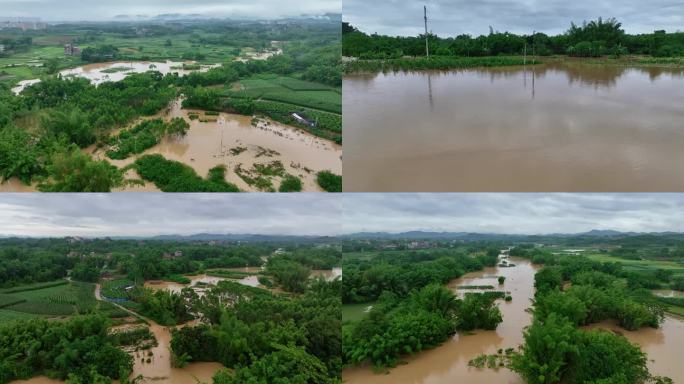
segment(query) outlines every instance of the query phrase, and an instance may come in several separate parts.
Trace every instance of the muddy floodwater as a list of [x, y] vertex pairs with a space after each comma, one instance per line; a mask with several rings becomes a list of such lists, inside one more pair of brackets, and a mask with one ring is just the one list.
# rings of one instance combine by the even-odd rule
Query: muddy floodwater
[[680, 319], [667, 316], [664, 322], [659, 329], [649, 328], [643, 328], [637, 331], [628, 331], [621, 328], [613, 321], [607, 321], [597, 324], [592, 325], [586, 328], [600, 328], [610, 330], [616, 333], [624, 336], [632, 342], [638, 344], [647, 355], [649, 372], [654, 375], [662, 376], [666, 376], [672, 379], [674, 383], [684, 383], [684, 366], [681, 354], [684, 343], [684, 322]]
[[342, 277], [342, 268], [340, 267], [335, 267], [331, 270], [312, 270], [311, 272], [311, 276], [314, 277], [318, 277], [320, 276], [325, 278], [326, 280], [331, 281], [335, 279], [335, 278]]
[[[90, 149], [96, 158], [105, 159], [119, 167], [123, 167], [135, 161], [137, 157], [147, 154], [162, 154], [166, 159], [182, 162], [190, 166], [204, 178], [210, 169], [218, 165], [227, 166], [226, 179], [242, 190], [256, 191], [235, 173], [237, 165], [246, 170], [251, 169], [255, 163], [269, 163], [276, 160], [281, 162], [288, 173], [299, 177], [302, 181], [304, 191], [322, 191], [315, 180], [317, 171], [329, 170], [338, 175], [342, 173], [342, 147], [331, 141], [319, 138], [299, 129], [268, 120], [260, 120], [255, 126], [252, 122], [252, 117], [225, 113], [215, 116], [209, 116], [213, 121], [190, 120], [188, 115], [193, 112], [198, 113], [204, 120], [204, 112], [181, 109], [181, 100], [176, 100], [170, 107], [168, 111], [158, 116], [167, 118], [184, 117], [190, 124], [190, 128], [184, 137], [167, 137], [159, 144], [147, 150], [143, 154], [122, 160], [112, 160], [107, 158], [103, 150], [96, 151], [94, 147]], [[142, 190], [155, 190], [154, 186], [147, 183]], [[122, 190], [138, 191], [141, 187], [123, 188]], [[230, 150], [240, 149], [239, 154]], [[278, 185], [275, 181], [273, 186], [277, 189]]]
[[[190, 128], [184, 137], [166, 137], [157, 145], [150, 148], [139, 155], [135, 155], [123, 160], [111, 160], [106, 155], [106, 148], [99, 149], [94, 145], [84, 149], [96, 159], [105, 160], [121, 168], [133, 163], [138, 157], [148, 154], [160, 154], [167, 159], [181, 162], [190, 166], [202, 177], [206, 177], [210, 168], [220, 165], [226, 165], [226, 180], [234, 184], [243, 191], [258, 191], [255, 187], [249, 185], [234, 172], [237, 166], [246, 171], [252, 169], [255, 163], [265, 164], [275, 161], [280, 161], [287, 173], [299, 177], [302, 181], [302, 191], [323, 191], [315, 180], [318, 171], [328, 170], [338, 175], [342, 174], [342, 146], [328, 140], [322, 139], [299, 129], [269, 120], [261, 119], [253, 124], [251, 116], [221, 113], [217, 116], [205, 116], [203, 111], [181, 109], [181, 100], [175, 100], [168, 108], [152, 117], [167, 119], [181, 117], [190, 123]], [[0, 192], [27, 192], [36, 190], [37, 185], [26, 186], [17, 179], [13, 178], [0, 184]], [[142, 185], [128, 185], [114, 189], [115, 192], [154, 192], [160, 190], [152, 183], [146, 182]], [[140, 180], [135, 170], [128, 170], [125, 175], [126, 180]], [[190, 120], [189, 113], [198, 113], [204, 121]], [[276, 190], [279, 186], [279, 182], [274, 179], [273, 184]], [[112, 133], [116, 135], [120, 128]]]
[[[256, 287], [260, 285], [258, 281], [258, 276], [254, 275], [246, 276], [240, 279], [230, 279], [221, 277], [211, 276], [204, 274], [199, 275], [185, 276], [192, 282], [189, 284], [183, 284], [167, 281], [154, 280], [146, 281], [144, 285], [149, 288], [156, 290], [167, 290], [176, 293], [180, 293], [182, 289], [190, 287], [194, 289], [199, 294], [203, 294], [204, 291], [211, 286], [216, 286], [221, 281], [227, 280], [234, 281], [247, 286]], [[235, 270], [244, 270], [244, 268], [236, 268]]]
[[[517, 266], [486, 268], [481, 271], [469, 273], [449, 283], [448, 287], [458, 295], [462, 295], [464, 291], [457, 288], [464, 285], [493, 285], [495, 290], [503, 290], [509, 292], [513, 299], [511, 302], [496, 300], [503, 315], [503, 321], [495, 331], [476, 331], [471, 334], [458, 334], [438, 347], [404, 359], [408, 363], [391, 369], [388, 374], [375, 374], [370, 366], [359, 366], [343, 371], [343, 382], [351, 384], [373, 383], [378, 384], [405, 384], [469, 383], [474, 384], [505, 383], [523, 383], [522, 379], [515, 373], [505, 368], [494, 370], [468, 367], [468, 361], [479, 355], [496, 353], [498, 349], [515, 348], [523, 342], [523, 328], [531, 323], [531, 314], [525, 311], [531, 306], [530, 300], [534, 295], [533, 283], [536, 267], [526, 260], [513, 258], [510, 260]], [[499, 286], [497, 280], [497, 276], [506, 276], [505, 285]]]
[[543, 65], [449, 71], [427, 71], [347, 75], [343, 84], [345, 159], [345, 191], [684, 191], [684, 150], [684, 69], [593, 64], [577, 60], [551, 60]]
[[[161, 62], [137, 61], [98, 63], [90, 64], [60, 71], [59, 75], [64, 78], [75, 77], [87, 78], [92, 84], [97, 85], [110, 81], [113, 82], [120, 81], [130, 74], [139, 73], [143, 73], [149, 71], [157, 71], [165, 75], [169, 73], [176, 73], [181, 77], [193, 72], [205, 72], [212, 68], [220, 66], [220, 64], [206, 65], [201, 65], [195, 69], [183, 69], [185, 65], [196, 65], [194, 61], [176, 62], [168, 61]], [[12, 88], [13, 93], [20, 94], [26, 87], [40, 82], [40, 79], [21, 80], [16, 87]]]
[[[406, 364], [391, 369], [388, 374], [375, 374], [368, 365], [343, 370], [343, 382], [351, 384], [442, 384], [461, 383], [484, 384], [494, 383], [515, 384], [524, 384], [523, 379], [515, 373], [505, 368], [496, 370], [468, 367], [468, 361], [481, 354], [493, 354], [499, 349], [516, 348], [523, 343], [523, 329], [531, 323], [532, 315], [525, 310], [531, 307], [531, 300], [534, 295], [533, 282], [537, 268], [525, 259], [509, 258], [510, 262], [516, 266], [490, 268], [477, 272], [469, 273], [449, 283], [448, 287], [461, 297], [466, 290], [457, 287], [467, 285], [493, 285], [495, 290], [504, 290], [511, 293], [512, 302], [497, 301], [503, 316], [503, 321], [495, 331], [478, 331], [468, 335], [456, 335], [439, 347], [405, 358]], [[627, 331], [618, 327], [615, 322], [609, 321], [593, 325], [585, 328], [600, 328], [613, 331], [624, 336], [634, 343], [638, 344], [647, 355], [649, 369], [653, 375], [669, 376], [676, 383], [684, 383], [684, 366], [681, 362], [681, 347], [684, 343], [684, 322], [667, 316], [660, 329], [644, 328], [637, 331]], [[497, 276], [507, 276], [503, 287], [498, 285]]]

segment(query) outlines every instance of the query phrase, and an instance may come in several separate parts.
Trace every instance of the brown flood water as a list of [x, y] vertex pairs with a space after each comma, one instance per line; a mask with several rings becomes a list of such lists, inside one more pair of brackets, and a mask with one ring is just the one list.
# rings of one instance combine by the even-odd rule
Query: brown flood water
[[[181, 100], [175, 100], [167, 111], [163, 111], [151, 118], [165, 118], [184, 117], [190, 124], [190, 128], [184, 137], [164, 138], [161, 143], [147, 150], [141, 155], [132, 156], [123, 160], [114, 160], [107, 158], [104, 149], [98, 149], [93, 145], [83, 150], [97, 159], [103, 159], [121, 168], [132, 163], [140, 156], [147, 154], [161, 154], [167, 159], [181, 162], [191, 166], [201, 177], [206, 177], [209, 169], [222, 164], [227, 166], [226, 179], [244, 191], [257, 191], [236, 174], [234, 170], [239, 163], [243, 169], [248, 170], [256, 163], [268, 163], [279, 159], [288, 173], [300, 177], [303, 185], [303, 191], [322, 191], [315, 180], [318, 171], [329, 170], [338, 175], [342, 174], [342, 147], [331, 141], [319, 138], [299, 129], [270, 121], [260, 121], [256, 127], [251, 124], [252, 117], [225, 113], [209, 118], [217, 118], [215, 122], [203, 122], [189, 119], [188, 115], [192, 110], [181, 109]], [[26, 186], [17, 179], [13, 178], [0, 185], [0, 192], [25, 192], [36, 191], [36, 185]], [[145, 181], [144, 185], [127, 186], [114, 189], [113, 192], [155, 192], [160, 190], [153, 184]], [[129, 170], [124, 177], [128, 180], [140, 180], [135, 170]], [[239, 147], [247, 149], [236, 155], [231, 154], [230, 150]], [[273, 183], [276, 190], [280, 186], [275, 179]], [[206, 118], [202, 111], [197, 111], [202, 119]]]
[[[354, 367], [343, 371], [343, 382], [351, 384], [371, 383], [378, 384], [405, 384], [469, 383], [476, 384], [503, 383], [514, 384], [523, 383], [522, 379], [515, 373], [505, 368], [494, 370], [468, 367], [469, 360], [479, 355], [496, 353], [497, 349], [515, 348], [523, 342], [523, 328], [531, 323], [531, 315], [525, 310], [531, 306], [530, 299], [534, 296], [533, 279], [537, 268], [526, 260], [511, 258], [516, 267], [501, 267], [487, 268], [481, 271], [469, 273], [449, 283], [448, 287], [458, 294], [464, 293], [456, 287], [463, 285], [493, 285], [495, 289], [509, 291], [513, 299], [511, 302], [497, 301], [503, 316], [503, 321], [495, 331], [477, 331], [472, 334], [457, 334], [441, 346], [406, 358], [407, 364], [395, 367], [387, 374], [375, 374], [369, 366]], [[507, 276], [503, 287], [498, 286], [497, 276]]]
[[[246, 286], [257, 287], [260, 285], [258, 281], [258, 276], [255, 275], [247, 276], [241, 279], [231, 279], [220, 277], [211, 276], [204, 274], [198, 275], [184, 276], [191, 280], [191, 284], [183, 284], [167, 281], [151, 280], [144, 283], [146, 287], [156, 290], [168, 290], [175, 293], [180, 293], [181, 290], [188, 287], [193, 287], [195, 291], [201, 294], [207, 287], [206, 285], [216, 285], [221, 281], [227, 280], [231, 281], [235, 281]], [[244, 268], [237, 268], [234, 270], [244, 270]], [[202, 286], [196, 286], [199, 282]]]
[[[166, 138], [159, 144], [147, 150], [143, 154], [160, 154], [168, 159], [182, 162], [192, 167], [201, 176], [205, 178], [210, 168], [223, 164], [227, 167], [227, 180], [246, 192], [256, 190], [247, 184], [233, 170], [239, 163], [243, 169], [249, 169], [256, 163], [266, 163], [276, 160], [281, 161], [288, 173], [302, 178], [304, 191], [322, 191], [316, 182], [316, 172], [324, 170], [329, 170], [336, 174], [342, 174], [342, 148], [333, 142], [322, 139], [295, 128], [270, 121], [261, 121], [256, 127], [251, 124], [252, 117], [225, 113], [210, 117], [218, 119], [214, 122], [201, 122], [197, 120], [189, 120], [188, 113], [193, 111], [181, 109], [180, 100], [173, 102], [168, 112], [158, 115], [170, 118], [183, 117], [190, 122], [190, 128], [185, 136], [180, 138]], [[118, 167], [123, 167], [135, 161], [137, 155], [124, 160], [113, 160], [106, 158], [104, 152], [89, 148], [96, 158], [106, 159]], [[144, 187], [126, 187], [123, 191], [155, 190], [155, 186], [147, 183]], [[230, 150], [238, 147], [246, 148], [245, 152], [235, 155], [231, 154]], [[264, 155], [264, 150], [276, 151]], [[203, 119], [204, 113], [196, 110]], [[278, 185], [275, 181], [273, 186], [277, 189]], [[307, 172], [305, 168], [312, 170]]]
[[[143, 383], [180, 384], [196, 384], [200, 382], [211, 383], [213, 375], [219, 370], [224, 368], [223, 364], [211, 362], [191, 363], [182, 368], [174, 368], [171, 364], [171, 355], [170, 344], [172, 337], [170, 328], [158, 324], [150, 319], [146, 319], [149, 324], [150, 331], [157, 340], [157, 346], [145, 351], [130, 352], [134, 362], [133, 371], [130, 377], [132, 379], [140, 375], [144, 377]], [[62, 381], [50, 379], [44, 376], [37, 376], [27, 380], [13, 381], [9, 384], [62, 384]], [[101, 287], [98, 283], [94, 292], [96, 299], [101, 300]], [[178, 327], [195, 326], [194, 321]], [[143, 325], [125, 325], [122, 327], [138, 327]], [[150, 357], [147, 352], [153, 353]], [[130, 310], [120, 307], [129, 312]], [[146, 362], [149, 357], [150, 363]]]
[[[468, 367], [468, 361], [478, 355], [495, 353], [498, 349], [517, 348], [523, 341], [523, 329], [531, 323], [531, 314], [524, 310], [532, 305], [530, 301], [534, 295], [533, 281], [537, 267], [525, 260], [510, 257], [509, 261], [517, 266], [506, 268], [498, 267], [468, 274], [449, 283], [447, 287], [462, 295], [464, 290], [456, 290], [459, 285], [494, 285], [494, 289], [510, 291], [513, 301], [508, 303], [499, 300], [499, 307], [503, 315], [503, 321], [495, 331], [478, 331], [471, 335], [458, 335], [437, 348], [406, 358], [407, 364], [391, 369], [388, 374], [375, 374], [369, 366], [356, 367], [343, 371], [343, 382], [351, 384], [372, 383], [403, 384], [492, 383], [523, 384], [524, 382], [516, 373], [504, 368], [497, 371]], [[681, 348], [684, 343], [684, 322], [667, 316], [660, 329], [644, 328], [638, 331], [627, 331], [618, 327], [614, 322], [605, 322], [587, 327], [609, 329], [626, 337], [632, 342], [638, 344], [647, 355], [649, 369], [653, 375], [669, 376], [676, 383], [684, 383], [684, 366], [681, 362]], [[507, 277], [503, 288], [499, 287], [496, 277], [502, 275]]]
[[628, 331], [623, 329], [616, 325], [614, 321], [608, 321], [592, 325], [586, 328], [596, 328], [609, 329], [616, 333], [624, 336], [632, 342], [638, 344], [647, 355], [649, 371], [654, 375], [666, 376], [672, 379], [674, 383], [684, 383], [684, 366], [681, 354], [684, 343], [684, 322], [678, 319], [672, 317], [666, 316], [664, 323], [658, 329], [650, 328], [643, 328], [637, 331]]
[[551, 62], [538, 66], [477, 69], [458, 71], [427, 71], [347, 75], [343, 84], [345, 159], [345, 191], [564, 191], [684, 191], [684, 172], [680, 165], [684, 160], [684, 69], [587, 64], [577, 60]]
[[154, 335], [159, 345], [149, 350], [154, 354], [150, 357], [151, 362], [147, 363], [147, 351], [140, 351], [137, 353], [133, 353], [134, 361], [133, 378], [142, 375], [146, 378], [145, 382], [149, 382], [175, 384], [196, 384], [197, 381], [210, 383], [214, 373], [224, 367], [219, 363], [192, 363], [181, 369], [172, 367], [170, 358], [171, 353], [170, 349], [171, 333], [169, 327], [164, 327], [150, 321], [150, 330]]

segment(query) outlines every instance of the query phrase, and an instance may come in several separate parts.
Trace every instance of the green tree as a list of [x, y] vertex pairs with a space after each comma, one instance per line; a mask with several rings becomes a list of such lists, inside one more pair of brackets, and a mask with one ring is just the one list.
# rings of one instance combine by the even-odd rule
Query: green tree
[[93, 159], [74, 145], [59, 151], [53, 155], [51, 162], [47, 167], [48, 179], [39, 185], [40, 190], [46, 192], [109, 192], [113, 188], [121, 185], [123, 181], [123, 177], [120, 171], [114, 166], [105, 161], [98, 161]]

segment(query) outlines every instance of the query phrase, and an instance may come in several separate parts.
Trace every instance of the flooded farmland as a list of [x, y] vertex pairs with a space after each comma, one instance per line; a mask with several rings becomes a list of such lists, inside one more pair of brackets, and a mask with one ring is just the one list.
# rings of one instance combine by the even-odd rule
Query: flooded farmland
[[[374, 383], [383, 384], [443, 384], [460, 382], [478, 384], [496, 383], [523, 384], [523, 378], [504, 367], [497, 370], [469, 367], [467, 362], [481, 354], [494, 354], [498, 349], [517, 348], [523, 341], [523, 329], [531, 323], [532, 315], [525, 310], [531, 307], [534, 294], [534, 278], [537, 268], [525, 259], [510, 258], [515, 267], [487, 268], [481, 271], [469, 273], [449, 283], [448, 287], [458, 295], [463, 295], [463, 290], [458, 288], [465, 285], [493, 285], [495, 290], [506, 290], [513, 298], [512, 302], [497, 301], [503, 316], [503, 321], [495, 331], [476, 331], [471, 334], [458, 334], [440, 346], [405, 358], [406, 364], [390, 369], [388, 374], [376, 374], [369, 365], [350, 368], [343, 371], [343, 382], [350, 384]], [[680, 349], [684, 342], [684, 322], [667, 316], [664, 323], [659, 329], [643, 328], [637, 331], [627, 331], [616, 326], [614, 322], [603, 322], [586, 328], [601, 328], [611, 330], [624, 336], [634, 343], [639, 344], [648, 357], [648, 367], [652, 374], [668, 376], [676, 383], [684, 382], [684, 366], [678, 363]], [[505, 284], [501, 288], [496, 280], [497, 276], [506, 276]]]
[[[59, 75], [64, 78], [75, 77], [85, 78], [95, 85], [110, 81], [114, 82], [122, 80], [128, 75], [136, 73], [143, 73], [151, 70], [160, 72], [164, 75], [171, 73], [178, 73], [179, 76], [184, 76], [193, 72], [205, 72], [212, 68], [219, 66], [221, 64], [207, 65], [201, 65], [196, 69], [184, 69], [186, 65], [195, 65], [194, 61], [176, 62], [168, 61], [161, 62], [135, 61], [99, 63], [90, 64], [60, 71]], [[19, 95], [26, 87], [40, 82], [40, 79], [21, 80], [16, 87], [12, 88], [12, 92]]]
[[684, 69], [591, 64], [577, 60], [553, 61], [537, 66], [476, 69], [456, 71], [427, 71], [347, 75], [344, 80], [343, 103], [345, 108], [344, 129], [347, 148], [345, 156], [345, 190], [350, 191], [597, 191], [684, 191], [684, 180], [679, 164], [684, 161], [682, 124], [684, 117]]
[[190, 120], [188, 116], [191, 112], [203, 113], [199, 111], [181, 109], [181, 103], [178, 99], [171, 106], [168, 112], [159, 117], [165, 118], [182, 117], [189, 121], [190, 128], [184, 137], [167, 137], [160, 143], [137, 156], [132, 156], [124, 160], [113, 160], [106, 158], [104, 151], [90, 148], [95, 158], [106, 159], [118, 167], [123, 167], [134, 162], [137, 157], [147, 154], [160, 154], [170, 160], [174, 160], [190, 165], [200, 176], [205, 177], [210, 169], [218, 165], [225, 165], [228, 171], [226, 179], [242, 190], [249, 191], [256, 190], [236, 174], [235, 168], [250, 169], [256, 163], [266, 163], [277, 160], [281, 162], [288, 173], [302, 178], [303, 191], [321, 191], [316, 181], [316, 172], [324, 170], [329, 170], [336, 174], [342, 174], [342, 147], [331, 141], [319, 138], [299, 129], [268, 120], [260, 120], [255, 127], [252, 123], [252, 117], [225, 113], [215, 116], [215, 121]]
[[[158, 144], [137, 155], [121, 160], [113, 160], [106, 157], [106, 150], [92, 145], [84, 150], [95, 158], [106, 160], [121, 168], [133, 163], [138, 157], [148, 154], [161, 154], [166, 158], [184, 163], [193, 168], [200, 176], [205, 177], [210, 169], [218, 165], [227, 166], [226, 179], [245, 191], [257, 191], [235, 173], [236, 167], [247, 170], [256, 164], [280, 161], [287, 172], [302, 179], [302, 191], [322, 191], [316, 180], [317, 171], [329, 170], [336, 174], [342, 174], [342, 146], [330, 141], [317, 137], [299, 129], [268, 120], [261, 119], [253, 125], [251, 116], [247, 116], [224, 113], [212, 117], [212, 121], [191, 120], [188, 115], [194, 112], [203, 115], [201, 111], [181, 109], [181, 100], [175, 100], [169, 108], [152, 117], [169, 119], [182, 116], [191, 125], [185, 137], [166, 137]], [[37, 185], [26, 186], [14, 178], [0, 184], [0, 192], [27, 192], [36, 190]], [[148, 192], [159, 191], [153, 183], [146, 182], [142, 185], [126, 186], [114, 189], [115, 192]], [[125, 174], [125, 179], [139, 179], [135, 171], [130, 170]], [[275, 189], [279, 186], [275, 181]]]

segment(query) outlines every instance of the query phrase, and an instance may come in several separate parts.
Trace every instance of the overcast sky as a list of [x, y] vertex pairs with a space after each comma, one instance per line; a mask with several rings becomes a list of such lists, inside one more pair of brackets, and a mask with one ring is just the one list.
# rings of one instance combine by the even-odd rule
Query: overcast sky
[[568, 29], [572, 20], [579, 25], [584, 20], [615, 17], [623, 24], [623, 28], [629, 33], [648, 33], [656, 29], [664, 29], [670, 32], [684, 29], [684, 1], [680, 0], [482, 0], [425, 0], [421, 1], [409, 0], [343, 0], [343, 19], [365, 32], [392, 35], [414, 36], [423, 33], [423, 4], [428, 6], [429, 30], [440, 36], [454, 36], [462, 34], [480, 35], [487, 34], [490, 24], [495, 30], [529, 34], [534, 30], [550, 34], [562, 33]]
[[343, 201], [343, 233], [384, 231], [394, 233], [414, 230], [518, 234], [575, 233], [588, 231], [594, 229], [645, 232], [684, 231], [684, 194], [452, 194], [439, 193], [435, 194], [345, 194]]
[[335, 235], [340, 233], [340, 214], [341, 200], [332, 194], [309, 193], [289, 194], [264, 194], [258, 193], [236, 194], [153, 194], [146, 193], [86, 194], [19, 194], [1, 193], [0, 198], [0, 231], [2, 235], [40, 236], [148, 236], [162, 234], [191, 234], [202, 233], [227, 234]]
[[45, 20], [71, 21], [76, 20], [90, 20], [94, 21], [111, 19], [118, 15], [142, 15], [153, 16], [170, 13], [199, 14], [221, 17], [271, 19], [285, 17], [306, 15], [316, 15], [329, 12], [340, 13], [342, 8], [341, 0], [301, 0], [293, 1], [271, 0], [0, 0], [0, 17], [39, 17]]

